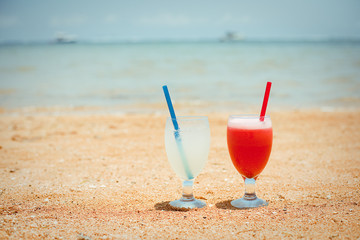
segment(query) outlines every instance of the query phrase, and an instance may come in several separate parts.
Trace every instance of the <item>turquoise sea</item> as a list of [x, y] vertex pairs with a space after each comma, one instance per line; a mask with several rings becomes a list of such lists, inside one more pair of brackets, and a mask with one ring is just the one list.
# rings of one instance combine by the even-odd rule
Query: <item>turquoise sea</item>
[[269, 105], [274, 109], [297, 109], [318, 108], [331, 109], [360, 107], [360, 42], [287, 42], [245, 41], [241, 42], [162, 42], [140, 43], [86, 43], [64, 44], [17, 44], [0, 46], [0, 107], [7, 109], [30, 107], [77, 106], [93, 106], [122, 108], [142, 111], [139, 106], [151, 108], [165, 102], [161, 86], [167, 84], [175, 103], [200, 106], [216, 110], [254, 106], [260, 106], [267, 80], [273, 82]]

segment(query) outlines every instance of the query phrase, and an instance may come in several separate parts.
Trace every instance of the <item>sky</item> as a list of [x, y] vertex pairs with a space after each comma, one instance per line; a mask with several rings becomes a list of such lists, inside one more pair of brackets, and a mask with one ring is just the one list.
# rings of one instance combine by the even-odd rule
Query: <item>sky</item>
[[67, 34], [79, 40], [104, 41], [125, 40], [204, 39], [213, 39], [220, 38], [228, 31], [236, 32], [245, 38], [254, 39], [259, 39], [338, 38], [360, 38], [360, 0], [354, 0], [213, 0], [183, 0], [179, 1], [169, 0], [31, 0], [0, 0], [0, 41], [46, 41], [54, 39], [59, 33]]

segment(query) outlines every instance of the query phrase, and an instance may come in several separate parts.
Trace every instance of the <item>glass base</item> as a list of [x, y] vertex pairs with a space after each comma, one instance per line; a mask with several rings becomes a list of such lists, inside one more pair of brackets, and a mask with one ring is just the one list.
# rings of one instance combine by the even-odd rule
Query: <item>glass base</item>
[[269, 203], [264, 200], [256, 197], [256, 198], [251, 200], [247, 200], [243, 198], [237, 199], [232, 201], [231, 204], [234, 207], [242, 209], [253, 208], [261, 207], [269, 205], [267, 204]]
[[172, 201], [168, 204], [174, 208], [179, 209], [187, 209], [202, 208], [206, 206], [206, 203], [200, 200], [194, 198], [191, 200], [185, 200], [181, 199]]

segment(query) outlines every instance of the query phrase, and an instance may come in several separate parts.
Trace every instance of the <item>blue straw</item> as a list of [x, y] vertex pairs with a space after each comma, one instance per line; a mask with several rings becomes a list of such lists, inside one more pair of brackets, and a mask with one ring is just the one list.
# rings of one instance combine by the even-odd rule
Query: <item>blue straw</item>
[[177, 122], [175, 113], [170, 96], [168, 89], [166, 85], [165, 86], [164, 84], [163, 89], [167, 103], [168, 107], [171, 117], [174, 127], [174, 128], [177, 132], [179, 129], [178, 123]]
[[174, 133], [176, 142], [177, 144], [180, 155], [181, 158], [183, 163], [184, 169], [188, 178], [189, 179], [193, 179], [193, 176], [190, 170], [184, 151], [182, 143], [181, 138], [179, 131], [179, 126], [176, 117], [175, 112], [173, 107], [168, 89], [166, 85], [165, 84], [162, 88], [165, 95], [166, 100], [171, 117], [172, 121], [175, 131]]

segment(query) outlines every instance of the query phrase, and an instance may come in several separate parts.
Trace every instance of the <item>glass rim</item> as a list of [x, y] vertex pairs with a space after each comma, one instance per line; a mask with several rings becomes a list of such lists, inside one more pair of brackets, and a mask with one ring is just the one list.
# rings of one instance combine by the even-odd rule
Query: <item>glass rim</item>
[[[229, 115], [229, 118], [238, 118], [249, 119], [260, 118], [260, 115], [258, 114], [233, 114]], [[266, 119], [270, 118], [270, 115], [265, 115], [264, 118]]]
[[[208, 119], [208, 117], [206, 116], [202, 116], [198, 115], [200, 116], [176, 116], [176, 120], [195, 120], [200, 119], [198, 120], [203, 119]], [[172, 118], [171, 116], [166, 118], [171, 120]]]

